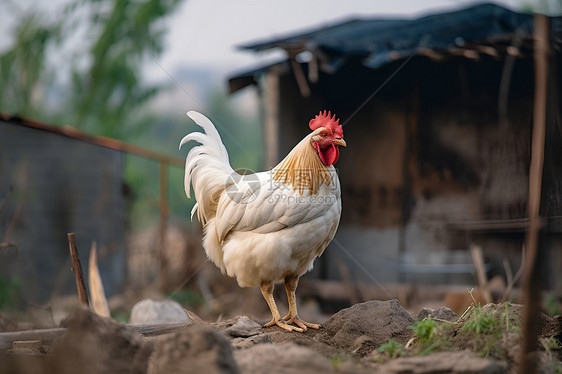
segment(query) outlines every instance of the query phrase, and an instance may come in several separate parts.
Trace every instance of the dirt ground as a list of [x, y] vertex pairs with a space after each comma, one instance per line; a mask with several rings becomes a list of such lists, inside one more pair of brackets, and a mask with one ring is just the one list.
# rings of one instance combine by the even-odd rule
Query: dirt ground
[[[0, 373], [238, 373], [464, 373], [506, 373], [517, 372], [520, 351], [519, 344], [521, 335], [520, 324], [522, 309], [521, 305], [504, 304], [489, 304], [481, 308], [475, 307], [461, 318], [445, 307], [436, 310], [425, 308], [416, 317], [409, 314], [397, 300], [383, 301], [372, 300], [340, 310], [323, 323], [319, 330], [309, 329], [303, 333], [287, 332], [277, 327], [263, 328], [264, 320], [255, 321], [246, 316], [239, 316], [225, 321], [209, 323], [188, 311], [184, 325], [161, 334], [157, 331], [139, 333], [136, 327], [98, 316], [86, 309], [76, 309], [63, 323], [67, 330], [61, 330], [55, 338], [38, 342], [21, 342], [0, 352]], [[531, 355], [540, 373], [562, 373], [561, 355], [562, 316], [550, 317], [543, 315], [537, 323], [541, 330], [538, 350]], [[0, 324], [5, 331], [13, 328], [14, 324], [3, 318]], [[6, 346], [5, 334], [0, 334], [0, 346]]]

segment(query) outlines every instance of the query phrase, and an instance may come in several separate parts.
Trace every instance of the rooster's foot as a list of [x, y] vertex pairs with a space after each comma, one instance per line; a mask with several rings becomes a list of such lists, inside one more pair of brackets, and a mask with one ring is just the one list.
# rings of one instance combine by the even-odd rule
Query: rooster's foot
[[302, 332], [307, 329], [306, 328], [305, 326], [304, 329], [290, 325], [286, 323], [282, 320], [276, 320], [274, 319], [268, 323], [264, 325], [265, 328], [270, 327], [276, 325], [285, 330], [290, 332], [293, 331]]
[[309, 323], [302, 320], [297, 316], [292, 316], [288, 313], [283, 319], [289, 325], [291, 324], [295, 324], [305, 331], [307, 330], [307, 328], [319, 329], [320, 325], [318, 324]]

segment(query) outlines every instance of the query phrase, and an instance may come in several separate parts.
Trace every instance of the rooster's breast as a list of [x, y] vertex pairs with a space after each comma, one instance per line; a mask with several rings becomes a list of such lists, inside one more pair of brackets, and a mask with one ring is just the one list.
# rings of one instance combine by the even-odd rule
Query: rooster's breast
[[[333, 238], [339, 223], [341, 207], [339, 180], [332, 185], [323, 185], [316, 194], [312, 195], [307, 191], [301, 194], [286, 186], [269, 186], [263, 190], [253, 202], [246, 204], [242, 218], [232, 228], [221, 245], [222, 252], [221, 267], [228, 275], [237, 279], [239, 285], [243, 287], [258, 286], [264, 281], [279, 281], [289, 274], [301, 275], [312, 268], [314, 259], [320, 255]], [[262, 217], [260, 224], [256, 225], [256, 217]]]

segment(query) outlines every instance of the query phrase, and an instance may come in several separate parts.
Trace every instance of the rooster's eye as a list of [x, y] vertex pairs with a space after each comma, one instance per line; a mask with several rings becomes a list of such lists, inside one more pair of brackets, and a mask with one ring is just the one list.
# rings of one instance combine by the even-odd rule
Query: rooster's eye
[[322, 137], [326, 137], [327, 135], [327, 133], [326, 132], [322, 132], [321, 135]]

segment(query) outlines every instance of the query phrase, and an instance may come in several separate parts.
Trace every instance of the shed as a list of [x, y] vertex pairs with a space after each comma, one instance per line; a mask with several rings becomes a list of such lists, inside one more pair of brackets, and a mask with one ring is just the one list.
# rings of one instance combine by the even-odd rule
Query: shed
[[76, 292], [72, 273], [66, 233], [74, 231], [83, 266], [87, 267], [88, 256], [92, 240], [97, 242], [99, 265], [106, 293], [110, 296], [121, 291], [126, 281], [126, 264], [125, 241], [127, 221], [123, 179], [124, 156], [121, 152], [96, 145], [82, 142], [67, 136], [60, 136], [63, 128], [0, 114], [0, 279], [5, 286], [4, 293], [10, 287], [16, 290], [18, 307], [25, 307], [28, 303], [41, 304], [53, 297]]
[[[307, 121], [321, 110], [328, 109], [341, 118], [348, 147], [341, 152], [338, 167], [342, 188], [343, 212], [338, 234], [315, 270], [318, 278], [338, 277], [337, 264], [342, 259], [358, 271], [354, 273], [358, 281], [390, 283], [402, 281], [436, 283], [471, 283], [469, 247], [473, 243], [483, 247], [490, 273], [503, 271], [505, 258], [512, 269], [520, 268], [523, 237], [528, 224], [527, 203], [534, 88], [533, 39], [533, 15], [520, 13], [492, 4], [480, 4], [455, 11], [430, 15], [415, 19], [385, 18], [355, 19], [279, 38], [247, 44], [240, 48], [256, 52], [279, 47], [288, 53], [285, 60], [235, 75], [229, 81], [231, 92], [252, 84], [259, 85], [263, 106], [267, 167], [273, 167], [308, 131]], [[561, 61], [562, 18], [550, 18], [549, 108], [541, 212], [549, 243], [548, 261], [544, 273], [551, 288], [562, 289], [560, 223], [562, 212], [562, 124], [560, 115], [562, 79], [557, 71]]]

